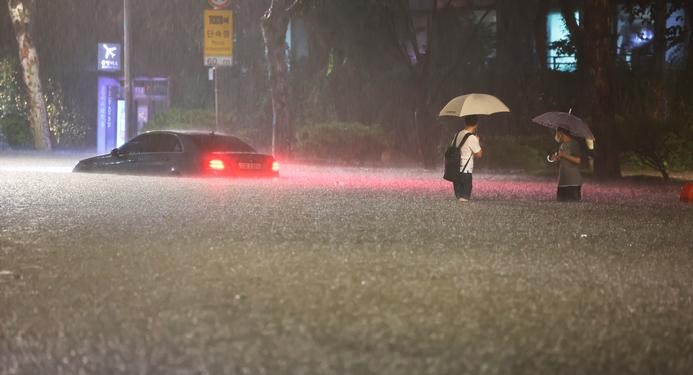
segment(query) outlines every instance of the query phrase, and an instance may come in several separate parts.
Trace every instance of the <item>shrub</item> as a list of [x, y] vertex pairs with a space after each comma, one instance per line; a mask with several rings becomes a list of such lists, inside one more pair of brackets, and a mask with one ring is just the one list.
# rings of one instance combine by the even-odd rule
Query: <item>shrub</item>
[[554, 142], [552, 146], [550, 137], [543, 138], [531, 137], [494, 136], [482, 138], [482, 145], [484, 152], [483, 158], [477, 162], [482, 169], [490, 169], [513, 170], [533, 171], [545, 168], [545, 158], [551, 148], [558, 149]]
[[297, 133], [297, 142], [294, 150], [297, 156], [332, 161], [355, 162], [366, 162], [379, 161], [385, 145], [385, 139], [383, 129], [378, 125], [368, 126], [358, 123], [330, 122], [301, 127]]
[[686, 128], [683, 128], [678, 134], [678, 139], [677, 146], [673, 151], [671, 157], [671, 165], [673, 169], [682, 170], [693, 170], [693, 123]]
[[[165, 112], [160, 113], [156, 115], [142, 127], [144, 131], [160, 130], [181, 130], [214, 131], [216, 126], [216, 117], [214, 111], [205, 109], [184, 109], [174, 107]], [[222, 113], [220, 121], [220, 129], [217, 131], [231, 134], [244, 140], [260, 150], [270, 142], [271, 138], [271, 129], [268, 129], [263, 123], [238, 121], [229, 113]]]
[[[8, 144], [14, 147], [27, 148], [32, 147], [32, 136], [29, 126], [29, 110], [25, 93], [21, 87], [19, 76], [19, 67], [16, 59], [6, 58], [0, 60], [0, 120], [4, 123], [2, 131]], [[59, 84], [52, 79], [49, 79], [44, 90], [49, 129], [54, 145], [60, 147], [82, 146], [90, 127], [80, 114], [65, 102], [63, 93]]]
[[89, 131], [89, 126], [82, 116], [76, 111], [65, 103], [64, 96], [60, 85], [56, 84], [53, 80], [49, 79], [46, 92], [44, 94], [46, 101], [46, 106], [50, 132], [55, 146], [60, 147], [70, 147], [83, 146]]
[[686, 158], [690, 159], [690, 142], [686, 137], [686, 130], [684, 124], [674, 119], [656, 121], [645, 117], [621, 118], [617, 124], [618, 136], [624, 151], [635, 156], [641, 164], [659, 171], [664, 179], [668, 179], [672, 161], [678, 160], [680, 164], [686, 164]]
[[26, 106], [18, 75], [16, 58], [2, 58], [0, 61], [0, 133], [5, 142], [11, 147], [20, 148], [29, 148], [32, 144], [32, 136], [28, 124]]
[[14, 148], [31, 148], [33, 145], [33, 137], [31, 133], [28, 121], [25, 117], [15, 114], [4, 117], [0, 121], [0, 131], [3, 135], [8, 145]]
[[211, 131], [215, 129], [216, 119], [214, 111], [199, 109], [183, 109], [174, 107], [165, 112], [159, 113], [151, 120], [144, 125], [144, 131], [159, 130], [206, 130]]
[[18, 64], [15, 58], [2, 58], [0, 61], [0, 119], [8, 116], [17, 115], [26, 117], [26, 101], [23, 92], [21, 88], [20, 79], [18, 71]]

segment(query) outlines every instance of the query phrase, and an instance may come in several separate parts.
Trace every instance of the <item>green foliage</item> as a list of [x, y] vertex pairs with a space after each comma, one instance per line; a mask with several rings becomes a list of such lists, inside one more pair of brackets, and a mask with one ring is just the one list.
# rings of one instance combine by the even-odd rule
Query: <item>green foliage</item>
[[679, 170], [686, 170], [690, 171], [693, 170], [693, 123], [683, 124], [677, 135], [676, 147], [673, 151], [670, 158], [672, 169]]
[[16, 58], [2, 58], [0, 61], [0, 132], [8, 145], [14, 148], [28, 148], [32, 147], [32, 135], [29, 128], [25, 97], [22, 91], [17, 68], [18, 64]]
[[616, 92], [616, 108], [618, 115], [615, 127], [619, 145], [626, 158], [636, 159], [640, 165], [655, 169], [666, 179], [671, 169], [693, 169], [693, 97], [690, 89], [691, 73], [683, 72], [674, 72], [662, 79], [643, 78], [631, 73], [622, 74], [617, 82], [619, 88]]
[[483, 158], [478, 161], [480, 169], [511, 170], [534, 171], [545, 168], [545, 157], [551, 151], [555, 151], [556, 145], [550, 137], [525, 137], [495, 136], [482, 138], [482, 146], [484, 151]]
[[680, 123], [675, 136], [679, 139], [678, 148], [671, 154], [671, 160], [672, 168], [684, 170], [693, 170], [693, 93], [690, 89], [690, 84], [693, 80], [693, 71], [689, 71], [675, 74], [671, 79], [674, 83], [670, 96], [672, 97], [672, 116]]
[[[421, 15], [410, 9], [405, 1], [395, 0], [380, 1], [372, 0], [328, 0], [312, 3], [304, 9], [305, 22], [310, 52], [309, 56], [292, 65], [291, 98], [292, 118], [295, 124], [324, 123], [334, 121], [345, 123], [380, 124], [386, 132], [398, 132], [403, 135], [401, 151], [418, 158], [418, 148], [433, 149], [434, 144], [424, 145], [430, 137], [434, 143], [437, 136], [419, 133], [413, 122], [413, 112], [435, 114], [444, 102], [464, 91], [488, 89], [489, 59], [493, 49], [492, 17], [465, 9], [440, 11], [430, 25], [430, 41], [424, 45], [421, 35], [411, 29]], [[422, 121], [435, 122], [434, 115]], [[414, 44], [420, 54], [414, 58]]]
[[5, 58], [0, 58], [0, 119], [9, 116], [21, 116], [26, 117], [27, 113], [26, 106], [26, 101], [21, 88], [20, 78], [18, 75], [18, 64], [16, 58]]
[[44, 95], [46, 100], [46, 106], [50, 132], [55, 146], [60, 147], [78, 147], [84, 145], [89, 130], [89, 126], [81, 114], [65, 103], [65, 98], [61, 87], [54, 80], [49, 79]]
[[[174, 107], [165, 112], [160, 113], [144, 125], [143, 131], [162, 130], [180, 130], [215, 131], [216, 119], [214, 111], [205, 109], [185, 109]], [[270, 139], [271, 129], [260, 126], [254, 126], [255, 122], [249, 121], [246, 117], [245, 121], [238, 120], [230, 113], [222, 113], [221, 115], [219, 132], [231, 134], [247, 141], [258, 149], [267, 148]]]
[[560, 56], [573, 56], [577, 53], [576, 47], [571, 37], [555, 41], [549, 44], [549, 48], [556, 50], [556, 54]]
[[5, 140], [10, 147], [23, 149], [33, 147], [33, 139], [27, 119], [25, 117], [15, 114], [14, 114], [3, 117], [0, 121], [0, 132], [4, 136]]
[[644, 165], [660, 172], [664, 178], [668, 179], [673, 160], [677, 160], [681, 163], [686, 163], [686, 159], [690, 159], [690, 141], [683, 137], [684, 125], [675, 119], [661, 120], [655, 120], [645, 117], [629, 117], [620, 119], [616, 126], [621, 145], [626, 153], [631, 153]]
[[[2, 132], [10, 146], [23, 148], [32, 146], [32, 136], [29, 125], [29, 111], [25, 93], [22, 89], [19, 77], [19, 67], [16, 59], [5, 58], [0, 60], [0, 121], [3, 125]], [[81, 115], [65, 102], [64, 94], [59, 84], [50, 78], [45, 86], [44, 93], [50, 133], [54, 144], [59, 147], [67, 147], [82, 146], [88, 133], [89, 126]]]
[[300, 157], [330, 161], [349, 162], [367, 162], [380, 161], [381, 155], [385, 147], [385, 140], [384, 133], [381, 127], [377, 125], [368, 126], [358, 123], [330, 122], [301, 127], [297, 133], [297, 142], [294, 152]]
[[183, 109], [174, 107], [165, 112], [157, 114], [154, 118], [145, 124], [144, 131], [159, 130], [196, 130], [211, 131], [215, 129], [215, 114], [212, 110], [196, 109]]

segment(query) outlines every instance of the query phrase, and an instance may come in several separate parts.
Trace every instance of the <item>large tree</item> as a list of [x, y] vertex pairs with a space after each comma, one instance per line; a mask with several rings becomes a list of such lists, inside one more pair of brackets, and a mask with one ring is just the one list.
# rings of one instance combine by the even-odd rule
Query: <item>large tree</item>
[[297, 0], [272, 0], [270, 7], [265, 14], [262, 20], [262, 27], [265, 44], [271, 91], [273, 116], [272, 125], [272, 153], [284, 158], [289, 157], [291, 138], [291, 122], [289, 102], [289, 91], [288, 60], [286, 40], [286, 33], [291, 17], [291, 7], [296, 5]]
[[589, 113], [593, 129], [597, 139], [595, 157], [595, 175], [601, 178], [620, 177], [620, 150], [616, 137], [614, 104], [612, 94], [612, 71], [615, 58], [615, 34], [616, 6], [614, 2], [609, 0], [586, 0], [582, 8], [582, 18], [579, 23], [575, 15], [578, 8], [574, 0], [561, 0], [562, 12], [576, 49], [577, 65], [577, 73], [583, 82], [583, 86], [577, 100], [583, 112]]
[[457, 5], [451, 1], [443, 2], [432, 0], [421, 2], [416, 8], [407, 0], [370, 0], [376, 10], [381, 13], [384, 27], [382, 31], [388, 39], [388, 43], [380, 53], [390, 54], [395, 59], [393, 66], [404, 67], [404, 74], [398, 78], [407, 83], [405, 89], [408, 94], [403, 103], [397, 103], [397, 111], [408, 110], [411, 116], [416, 143], [416, 150], [424, 166], [430, 168], [436, 167], [440, 157], [437, 148], [441, 133], [441, 128], [437, 114], [447, 100], [458, 95], [487, 88], [482, 77], [486, 71], [486, 61], [491, 51], [489, 18], [492, 8], [478, 9], [472, 4]]
[[[386, 130], [388, 147], [419, 158], [426, 167], [435, 167], [440, 159], [438, 147], [442, 128], [436, 115], [448, 99], [466, 92], [489, 89], [487, 60], [491, 52], [491, 8], [478, 9], [469, 4], [428, 0], [414, 4], [406, 0], [322, 0], [310, 2], [305, 12], [310, 44], [310, 55], [306, 64], [315, 74], [300, 83], [315, 82], [320, 95], [318, 100], [327, 111], [312, 111], [329, 120], [332, 114], [339, 120], [382, 125]], [[315, 95], [305, 95], [310, 106]]]
[[688, 42], [687, 55], [687, 62], [686, 67], [689, 72], [693, 72], [693, 0], [683, 0], [683, 9], [685, 10], [686, 18], [686, 25]]
[[496, 84], [497, 92], [502, 93], [504, 102], [510, 107], [511, 111], [510, 115], [514, 120], [508, 130], [512, 132], [518, 129], [518, 124], [525, 123], [533, 116], [531, 105], [534, 100], [532, 95], [527, 95], [531, 90], [538, 75], [539, 67], [546, 67], [546, 16], [548, 5], [548, 0], [527, 0], [520, 2], [516, 0], [497, 0], [496, 5], [497, 14], [496, 71]]
[[52, 149], [49, 130], [47, 110], [42, 87], [39, 68], [39, 57], [33, 41], [32, 31], [36, 6], [34, 0], [8, 0], [9, 13], [16, 36], [23, 79], [27, 93], [29, 112], [29, 119], [34, 141], [34, 145], [37, 150], [48, 151]]
[[583, 52], [586, 61], [584, 66], [587, 70], [587, 82], [589, 86], [585, 90], [590, 93], [591, 119], [600, 148], [595, 152], [595, 173], [598, 177], [605, 178], [620, 177], [620, 165], [618, 143], [615, 138], [614, 108], [611, 87], [611, 71], [615, 57], [615, 20], [616, 8], [611, 0], [588, 0], [585, 5], [583, 47], [589, 46]]

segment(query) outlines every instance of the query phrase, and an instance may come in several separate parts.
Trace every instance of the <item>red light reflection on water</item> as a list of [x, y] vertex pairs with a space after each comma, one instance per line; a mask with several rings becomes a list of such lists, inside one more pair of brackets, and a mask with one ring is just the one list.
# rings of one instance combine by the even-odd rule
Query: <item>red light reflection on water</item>
[[[297, 165], [284, 165], [282, 176], [278, 180], [279, 185], [296, 186], [308, 189], [323, 187], [327, 189], [348, 190], [367, 190], [377, 192], [390, 191], [440, 195], [449, 194], [452, 200], [452, 184], [442, 179], [442, 172], [419, 169], [394, 169], [303, 166]], [[510, 200], [525, 201], [555, 201], [556, 191], [556, 181], [554, 177], [537, 177], [518, 175], [474, 174], [473, 200], [504, 201]], [[583, 189], [583, 201], [599, 203], [623, 203], [636, 204], [641, 203], [678, 204], [678, 194], [680, 187], [675, 184], [639, 183], [627, 182], [603, 183], [586, 180]]]

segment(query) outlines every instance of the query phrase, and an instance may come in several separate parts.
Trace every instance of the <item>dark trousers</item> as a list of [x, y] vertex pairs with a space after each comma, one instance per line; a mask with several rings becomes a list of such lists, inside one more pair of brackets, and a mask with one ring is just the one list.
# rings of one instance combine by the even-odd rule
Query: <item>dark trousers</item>
[[581, 201], [581, 186], [559, 186], [557, 190], [557, 200], [564, 202], [576, 202]]
[[472, 173], [461, 173], [460, 177], [457, 181], [453, 182], [454, 191], [456, 198], [461, 198], [470, 199], [471, 195], [472, 187]]

